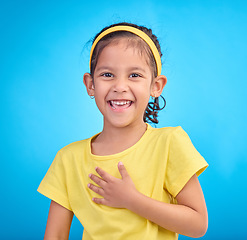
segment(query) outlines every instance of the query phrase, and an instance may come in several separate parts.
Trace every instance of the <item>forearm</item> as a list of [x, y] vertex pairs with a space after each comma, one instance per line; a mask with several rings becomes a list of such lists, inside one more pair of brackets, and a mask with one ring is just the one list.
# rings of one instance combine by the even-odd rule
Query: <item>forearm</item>
[[177, 233], [188, 236], [193, 237], [200, 237], [204, 235], [206, 231], [207, 227], [207, 217], [193, 209], [187, 206], [175, 204], [170, 204], [158, 201], [150, 198], [140, 193], [136, 193], [133, 197], [128, 207], [128, 209], [141, 216], [151, 221], [164, 228]]
[[44, 237], [44, 240], [68, 240], [68, 238], [58, 237]]
[[68, 240], [69, 238], [69, 231], [65, 231], [62, 229], [58, 231], [55, 229], [56, 230], [52, 230], [46, 229], [45, 236], [44, 235], [44, 240]]

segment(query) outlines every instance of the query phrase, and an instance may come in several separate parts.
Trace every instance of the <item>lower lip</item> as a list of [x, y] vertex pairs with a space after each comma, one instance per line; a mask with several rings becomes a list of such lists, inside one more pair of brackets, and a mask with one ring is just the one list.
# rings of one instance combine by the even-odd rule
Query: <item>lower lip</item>
[[115, 112], [120, 113], [125, 111], [131, 107], [133, 103], [132, 101], [131, 104], [123, 107], [117, 108], [113, 108], [110, 103], [109, 101], [108, 104], [111, 110]]

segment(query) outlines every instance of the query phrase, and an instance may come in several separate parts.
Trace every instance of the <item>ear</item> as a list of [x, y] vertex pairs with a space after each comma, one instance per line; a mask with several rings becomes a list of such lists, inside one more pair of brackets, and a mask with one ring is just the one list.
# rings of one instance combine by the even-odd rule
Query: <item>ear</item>
[[83, 82], [86, 87], [88, 95], [90, 96], [94, 96], [94, 85], [92, 76], [88, 73], [85, 73], [83, 77]]
[[161, 75], [157, 76], [154, 80], [153, 85], [152, 83], [151, 96], [154, 97], [159, 97], [162, 93], [163, 89], [165, 86], [167, 82], [167, 78], [164, 75]]

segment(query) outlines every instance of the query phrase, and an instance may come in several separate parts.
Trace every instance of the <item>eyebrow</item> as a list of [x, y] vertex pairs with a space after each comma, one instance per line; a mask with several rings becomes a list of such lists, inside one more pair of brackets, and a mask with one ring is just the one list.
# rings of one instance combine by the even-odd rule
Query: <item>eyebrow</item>
[[137, 70], [144, 72], [146, 72], [145, 68], [140, 67], [136, 66], [132, 67], [127, 70], [133, 71], [137, 71], [135, 70], [139, 71]]
[[110, 70], [111, 72], [112, 68], [108, 66], [102, 66], [98, 68], [97, 67], [97, 71], [106, 70]]
[[[147, 72], [144, 70], [146, 69], [138, 66], [133, 66], [135, 67], [130, 67], [126, 69], [129, 71], [138, 71]], [[98, 68], [97, 71], [107, 70], [112, 71], [113, 71], [114, 68], [107, 66], [102, 66]]]

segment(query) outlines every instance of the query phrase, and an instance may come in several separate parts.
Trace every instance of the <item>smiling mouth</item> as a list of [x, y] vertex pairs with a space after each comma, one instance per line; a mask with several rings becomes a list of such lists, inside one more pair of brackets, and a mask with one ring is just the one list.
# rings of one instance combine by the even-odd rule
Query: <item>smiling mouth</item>
[[129, 100], [112, 100], [108, 101], [108, 102], [113, 109], [123, 109], [127, 108], [131, 106], [133, 102]]

